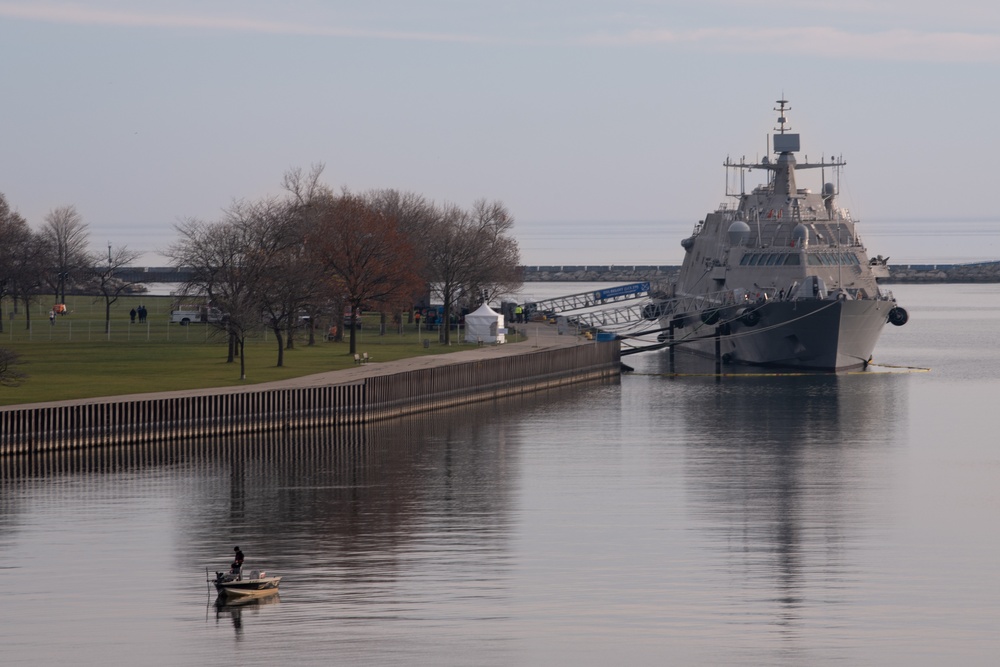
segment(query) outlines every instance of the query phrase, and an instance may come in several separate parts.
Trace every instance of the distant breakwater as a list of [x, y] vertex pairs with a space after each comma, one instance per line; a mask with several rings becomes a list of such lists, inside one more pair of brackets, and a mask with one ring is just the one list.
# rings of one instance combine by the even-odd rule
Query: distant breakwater
[[[670, 281], [676, 279], [680, 267], [675, 265], [555, 265], [549, 266], [524, 266], [524, 282], [601, 282]], [[931, 264], [889, 265], [889, 277], [880, 282], [886, 283], [989, 283], [1000, 282], [1000, 261], [967, 264]]]

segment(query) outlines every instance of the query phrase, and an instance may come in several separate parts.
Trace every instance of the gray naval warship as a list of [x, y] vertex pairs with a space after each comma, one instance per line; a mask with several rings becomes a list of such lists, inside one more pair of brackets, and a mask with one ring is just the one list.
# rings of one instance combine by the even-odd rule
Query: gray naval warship
[[[904, 325], [909, 317], [890, 293], [881, 289], [876, 280], [889, 276], [885, 258], [869, 258], [849, 211], [838, 206], [840, 174], [846, 163], [840, 157], [798, 164], [795, 155], [800, 149], [799, 135], [790, 132], [787, 100], [777, 100], [778, 123], [772, 135], [774, 158], [765, 157], [758, 162], [725, 160], [727, 173], [738, 177], [739, 184], [731, 187], [727, 178], [727, 195], [738, 200], [734, 208], [726, 203], [695, 226], [693, 234], [681, 242], [686, 253], [677, 280], [661, 306], [647, 306], [646, 319], [660, 321], [659, 342], [732, 363], [807, 370], [840, 371], [866, 367], [885, 324]], [[796, 171], [820, 169], [822, 186], [819, 192], [797, 186]], [[746, 175], [755, 169], [766, 173], [767, 181], [746, 192]]]

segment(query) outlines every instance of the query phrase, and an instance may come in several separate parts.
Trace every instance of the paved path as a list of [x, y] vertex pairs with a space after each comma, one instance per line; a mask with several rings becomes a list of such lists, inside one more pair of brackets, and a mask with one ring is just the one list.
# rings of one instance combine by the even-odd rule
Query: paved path
[[528, 335], [528, 340], [520, 343], [499, 345], [488, 345], [449, 353], [421, 356], [380, 363], [376, 354], [374, 360], [362, 365], [277, 381], [234, 386], [160, 392], [5, 406], [1, 410], [11, 410], [72, 404], [90, 404], [117, 401], [152, 400], [186, 396], [213, 395], [222, 392], [229, 394], [286, 388], [318, 387], [354, 382], [367, 378], [485, 359], [534, 353], [541, 350], [562, 348], [585, 344], [594, 344], [581, 336], [572, 334], [560, 335], [555, 324], [530, 323], [519, 327]]
[[582, 336], [558, 334], [556, 326], [543, 323], [531, 323], [524, 326], [528, 337], [527, 341], [513, 344], [487, 345], [450, 353], [421, 356], [381, 363], [376, 358], [368, 363], [350, 368], [254, 385], [246, 390], [320, 386], [351, 382], [361, 379], [493, 358], [528, 354], [545, 349], [556, 349], [591, 343]]

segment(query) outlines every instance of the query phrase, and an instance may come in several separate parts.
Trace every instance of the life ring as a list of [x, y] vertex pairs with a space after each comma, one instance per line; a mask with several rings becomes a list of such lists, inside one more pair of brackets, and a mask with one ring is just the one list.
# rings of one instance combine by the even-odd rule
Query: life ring
[[774, 217], [774, 209], [771, 209], [768, 214], [767, 216], [769, 219], [773, 217]]
[[777, 213], [777, 218], [780, 219], [782, 218], [783, 209], [779, 209]]
[[902, 326], [908, 322], [908, 314], [906, 310], [898, 306], [892, 308], [889, 312], [888, 317], [888, 321], [895, 326]]

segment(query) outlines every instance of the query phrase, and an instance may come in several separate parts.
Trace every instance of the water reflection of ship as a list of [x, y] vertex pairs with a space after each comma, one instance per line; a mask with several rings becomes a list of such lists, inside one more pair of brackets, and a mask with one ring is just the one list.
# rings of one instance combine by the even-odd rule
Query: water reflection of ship
[[704, 521], [705, 537], [735, 578], [753, 586], [770, 579], [779, 608], [776, 625], [794, 624], [804, 613], [800, 608], [817, 603], [817, 594], [829, 601], [848, 589], [835, 583], [848, 575], [854, 555], [849, 548], [882, 515], [879, 500], [893, 446], [905, 432], [907, 375], [861, 373], [848, 375], [806, 375], [688, 378], [678, 381], [671, 396], [676, 402], [668, 417], [676, 419], [685, 443], [685, 478], [694, 517]]

